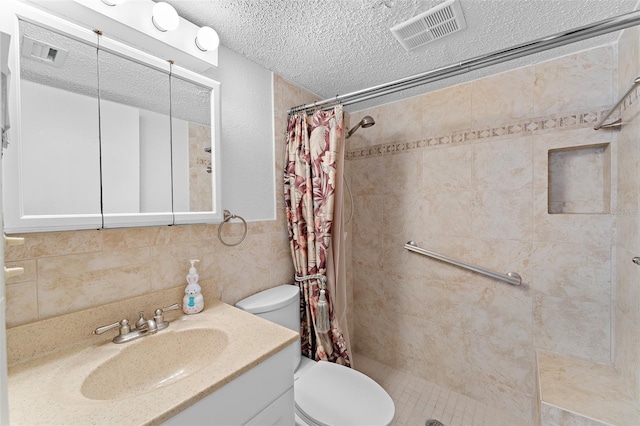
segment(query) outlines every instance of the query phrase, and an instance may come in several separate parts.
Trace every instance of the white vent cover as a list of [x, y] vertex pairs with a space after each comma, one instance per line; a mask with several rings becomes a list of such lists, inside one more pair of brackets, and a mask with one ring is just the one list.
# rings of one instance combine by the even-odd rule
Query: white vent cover
[[62, 66], [67, 56], [68, 51], [52, 46], [40, 41], [24, 36], [23, 37], [21, 51], [22, 56], [58, 67]]
[[436, 40], [448, 35], [466, 28], [466, 23], [458, 0], [447, 0], [447, 1], [391, 28], [391, 31], [407, 51], [411, 51], [428, 43]]

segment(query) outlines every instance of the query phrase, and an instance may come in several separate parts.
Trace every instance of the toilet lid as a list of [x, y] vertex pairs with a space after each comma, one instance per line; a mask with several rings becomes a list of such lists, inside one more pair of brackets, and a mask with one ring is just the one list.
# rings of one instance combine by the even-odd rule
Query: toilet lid
[[394, 403], [388, 394], [374, 381], [365, 375], [353, 369], [333, 363], [320, 361], [305, 373], [296, 381], [294, 390], [296, 406], [300, 414], [317, 424], [325, 426], [356, 425], [371, 426], [376, 425], [385, 426], [391, 424], [395, 411]]

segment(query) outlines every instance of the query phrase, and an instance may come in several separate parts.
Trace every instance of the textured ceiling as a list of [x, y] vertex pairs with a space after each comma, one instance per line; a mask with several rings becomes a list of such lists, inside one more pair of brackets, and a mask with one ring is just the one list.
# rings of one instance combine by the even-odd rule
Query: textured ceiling
[[[266, 68], [325, 98], [358, 90], [449, 65], [484, 54], [585, 25], [634, 10], [637, 0], [460, 0], [468, 28], [430, 44], [418, 51], [407, 53], [390, 32], [389, 28], [439, 4], [442, 0], [168, 0], [181, 16], [198, 25], [210, 25], [218, 31], [222, 44]], [[353, 111], [398, 98], [444, 87], [524, 65], [615, 41], [618, 35], [614, 33], [453, 78], [402, 94], [352, 106]]]

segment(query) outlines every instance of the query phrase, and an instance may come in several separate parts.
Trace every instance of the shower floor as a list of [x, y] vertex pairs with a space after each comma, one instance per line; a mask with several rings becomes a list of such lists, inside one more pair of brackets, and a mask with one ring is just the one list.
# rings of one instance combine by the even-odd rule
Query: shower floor
[[390, 394], [396, 406], [395, 426], [424, 426], [427, 419], [437, 419], [446, 426], [532, 426], [505, 412], [489, 406], [423, 379], [416, 377], [410, 373], [395, 369], [360, 354], [355, 353], [355, 362], [357, 369], [376, 381]]

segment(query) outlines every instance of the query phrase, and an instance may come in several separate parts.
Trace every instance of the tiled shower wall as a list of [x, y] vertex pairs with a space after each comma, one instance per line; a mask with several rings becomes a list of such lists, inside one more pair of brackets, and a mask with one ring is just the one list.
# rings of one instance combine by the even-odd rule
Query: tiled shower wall
[[[640, 222], [639, 210], [640, 176], [639, 162], [640, 154], [640, 103], [637, 91], [629, 98], [634, 102], [630, 105], [625, 104], [623, 116], [624, 124], [619, 132], [618, 140], [617, 223], [615, 303], [612, 307], [615, 315], [615, 366], [637, 402], [640, 398], [640, 267], [630, 262], [633, 257], [640, 255]], [[618, 44], [619, 70], [618, 96], [622, 96], [629, 88], [634, 79], [640, 75], [640, 28], [634, 27], [625, 30]]]
[[[534, 398], [535, 347], [578, 356], [600, 363], [612, 362], [611, 252], [614, 239], [614, 219], [607, 205], [602, 212], [581, 214], [549, 214], [549, 151], [581, 146], [588, 155], [575, 173], [571, 159], [561, 164], [560, 183], [566, 183], [576, 201], [593, 205], [611, 204], [617, 157], [614, 132], [592, 130], [600, 112], [614, 103], [617, 66], [616, 47], [606, 46], [352, 114], [352, 124], [368, 114], [376, 119], [376, 126], [358, 131], [349, 141], [347, 166], [356, 205], [352, 240], [356, 350], [372, 358], [530, 420]], [[514, 271], [522, 275], [525, 285], [517, 288], [402, 249], [409, 239], [429, 250], [500, 272]], [[588, 154], [592, 151], [603, 154], [593, 161]], [[583, 174], [596, 175], [600, 179], [583, 179]], [[594, 151], [593, 145], [604, 146]]]
[[[284, 283], [292, 282], [294, 272], [290, 256], [282, 190], [282, 160], [287, 108], [316, 100], [311, 94], [274, 75], [274, 90], [277, 220], [271, 221], [250, 222], [246, 240], [237, 247], [224, 247], [217, 238], [217, 225], [194, 225], [24, 234], [26, 242], [24, 246], [8, 247], [6, 251], [6, 267], [25, 267], [25, 275], [7, 280], [7, 322], [9, 327], [105, 304], [156, 291], [186, 285], [185, 276], [189, 266], [188, 259], [201, 259], [198, 267], [205, 299], [211, 294], [230, 304], [258, 291]], [[225, 238], [233, 242], [242, 232], [239, 224], [225, 225]]]

